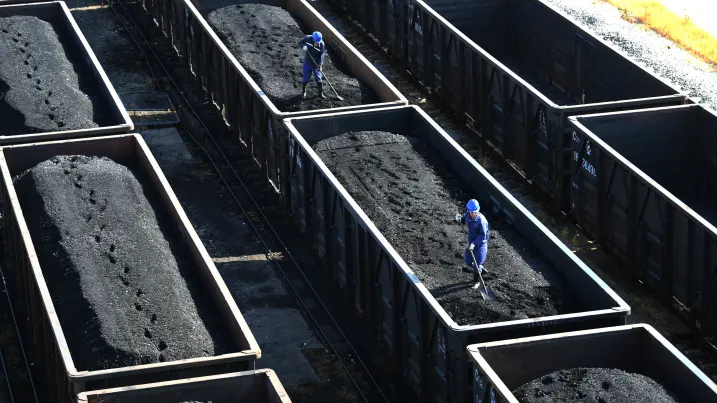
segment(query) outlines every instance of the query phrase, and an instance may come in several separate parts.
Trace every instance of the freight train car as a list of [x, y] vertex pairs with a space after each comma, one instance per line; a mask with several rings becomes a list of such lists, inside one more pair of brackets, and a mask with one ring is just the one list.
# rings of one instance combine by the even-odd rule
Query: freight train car
[[[303, 232], [317, 250], [335, 284], [343, 290], [345, 304], [370, 335], [371, 345], [378, 348], [373, 357], [384, 357], [383, 365], [400, 375], [425, 402], [470, 402], [472, 379], [465, 347], [472, 343], [564, 331], [623, 324], [630, 308], [544, 227], [418, 107], [412, 106], [349, 113], [340, 113], [285, 120], [290, 136], [290, 206]], [[477, 198], [490, 222], [492, 232], [485, 275], [498, 297], [497, 301], [482, 301], [479, 292], [471, 290], [470, 276], [460, 272], [466, 235], [453, 217], [471, 196]], [[432, 156], [426, 158], [413, 152], [420, 149]], [[390, 132], [385, 135], [365, 131]], [[363, 154], [367, 160], [355, 160]]]
[[0, 131], [0, 144], [8, 144], [93, 136], [105, 134], [129, 132], [134, 126], [117, 94], [64, 2], [57, 1], [0, 6], [0, 51], [5, 52], [3, 64], [0, 107], [3, 117], [3, 127]]
[[633, 401], [628, 396], [638, 396], [645, 401], [717, 402], [717, 386], [682, 354], [650, 326], [642, 324], [581, 331], [471, 345], [468, 349], [474, 364], [474, 402], [485, 403], [513, 403], [539, 401], [541, 396], [550, 397], [552, 401], [565, 401], [567, 397], [581, 396], [596, 401]]
[[571, 115], [654, 106], [685, 104], [687, 99], [679, 90], [638, 65], [548, 5], [538, 0], [405, 0], [389, 2], [376, 2], [369, 0], [327, 0], [339, 6], [368, 33], [373, 35], [424, 86], [429, 89], [467, 125], [478, 132], [507, 158], [518, 165], [526, 177], [543, 190], [562, 208], [567, 208], [569, 199], [570, 133], [566, 118]]
[[78, 392], [254, 369], [254, 361], [260, 357], [260, 349], [227, 288], [144, 141], [137, 133], [99, 138], [56, 141], [0, 148], [0, 169], [2, 173], [2, 213], [4, 220], [3, 271], [16, 315], [41, 402], [75, 403]]
[[[172, 42], [178, 54], [190, 68], [199, 94], [203, 95], [221, 111], [228, 126], [255, 159], [277, 191], [283, 193], [280, 185], [286, 172], [287, 156], [279, 154], [281, 120], [290, 117], [327, 112], [327, 108], [334, 110], [349, 110], [407, 104], [406, 98], [317, 12], [304, 0], [237, 2], [200, 1], [146, 0], [141, 3], [146, 12]], [[363, 92], [372, 92], [371, 96], [354, 105], [334, 107], [329, 105], [345, 105], [341, 102], [336, 103], [336, 96], [327, 84], [324, 90], [329, 100], [314, 104], [310, 110], [292, 111], [295, 106], [286, 106], [287, 110], [280, 109], [268, 96], [275, 78], [270, 74], [284, 68], [293, 77], [289, 81], [295, 84], [293, 96], [286, 95], [289, 104], [300, 97], [301, 64], [298, 43], [300, 36], [279, 42], [272, 34], [298, 22], [305, 35], [317, 30], [321, 32], [330, 53], [329, 58], [345, 73], [337, 73], [338, 67], [330, 72], [329, 81], [340, 75], [356, 77]], [[248, 23], [233, 23], [231, 19], [253, 18], [252, 10], [239, 10], [231, 8], [247, 3], [256, 6], [273, 6], [291, 14], [295, 21], [284, 21], [291, 18], [284, 15], [274, 21], [270, 16], [260, 21], [274, 26], [254, 27], [254, 32]], [[263, 69], [249, 72], [238, 60], [233, 50], [256, 55], [257, 59], [269, 58], [270, 54], [280, 54], [279, 58]], [[216, 18], [226, 30], [221, 32], [224, 42], [204, 17], [221, 8], [229, 14]], [[245, 49], [242, 44], [256, 44], [262, 48]], [[309, 93], [314, 96], [313, 86]]]
[[697, 105], [669, 107], [571, 117], [570, 122], [575, 129], [572, 135], [572, 214], [584, 229], [615, 254], [632, 277], [640, 279], [653, 287], [668, 306], [673, 305], [706, 337], [717, 341], [717, 291], [713, 279], [717, 262], [717, 204], [714, 174], [717, 170], [714, 150], [717, 143], [717, 113]]
[[238, 402], [265, 403], [292, 403], [275, 372], [269, 369], [249, 371], [227, 374], [140, 385], [81, 393], [78, 397], [77, 403], [162, 403], [195, 402], [230, 403]]

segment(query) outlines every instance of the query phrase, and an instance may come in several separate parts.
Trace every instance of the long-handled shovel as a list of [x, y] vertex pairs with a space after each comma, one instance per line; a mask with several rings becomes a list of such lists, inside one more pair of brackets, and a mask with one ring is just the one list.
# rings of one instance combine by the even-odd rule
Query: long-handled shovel
[[[322, 75], [323, 77], [329, 85], [333, 92], [335, 93], [336, 97], [339, 101], [343, 101], [345, 99], [339, 95], [330, 82], [327, 76], [322, 71]], [[316, 66], [318, 66], [318, 65], [311, 55], [312, 54], [307, 53]]]
[[[479, 270], [477, 272], [479, 276], [480, 282], [473, 286], [474, 289], [478, 288], [482, 298], [485, 300], [494, 300], [496, 299], [495, 295], [490, 287], [486, 285]], [[472, 257], [476, 270], [480, 267], [478, 265], [472, 250], [468, 249]]]

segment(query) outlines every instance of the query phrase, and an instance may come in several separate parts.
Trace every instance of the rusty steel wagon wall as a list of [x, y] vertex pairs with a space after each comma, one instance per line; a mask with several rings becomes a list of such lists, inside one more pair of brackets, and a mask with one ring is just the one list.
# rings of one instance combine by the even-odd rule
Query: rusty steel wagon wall
[[249, 371], [149, 384], [80, 393], [76, 403], [171, 403], [195, 401], [200, 402], [225, 403], [245, 402], [250, 403], [292, 403], [274, 371], [270, 369], [262, 369], [253, 371]]
[[0, 135], [0, 145], [36, 142], [50, 140], [89, 137], [107, 134], [126, 133], [134, 129], [133, 123], [115, 90], [75, 21], [65, 2], [61, 1], [43, 2], [15, 1], [0, 2], [0, 17], [21, 16], [33, 16], [50, 23], [58, 30], [58, 35], [65, 46], [73, 47], [81, 58], [81, 62], [86, 70], [97, 89], [100, 100], [106, 108], [102, 112], [107, 115], [106, 121], [111, 124], [94, 128], [27, 134], [11, 135]]
[[[367, 111], [321, 115], [313, 117], [287, 119], [285, 123], [290, 134], [290, 207], [302, 230], [323, 259], [323, 266], [346, 298], [344, 302], [367, 332], [378, 350], [374, 355], [380, 357], [422, 397], [422, 401], [449, 402], [469, 402], [471, 393], [471, 372], [465, 349], [471, 343], [555, 332], [624, 324], [629, 308], [619, 297], [563, 245], [424, 113], [416, 105]], [[580, 310], [576, 313], [547, 317], [460, 327], [445, 311], [312, 149], [311, 144], [348, 131], [376, 130], [417, 135], [431, 145], [469, 189], [480, 190], [482, 209], [506, 219], [511, 227], [531, 241], [566, 279], [571, 289], [580, 289]]]
[[587, 368], [612, 368], [648, 376], [677, 395], [678, 401], [693, 402], [717, 402], [717, 386], [651, 326], [640, 324], [574, 332], [472, 345], [467, 348], [473, 362], [474, 403], [519, 403], [511, 391], [533, 380], [562, 369]]
[[623, 262], [624, 270], [653, 287], [668, 306], [673, 306], [706, 337], [717, 341], [717, 291], [714, 280], [717, 269], [717, 206], [714, 177], [717, 167], [713, 151], [717, 142], [717, 114], [697, 104], [571, 117], [570, 122], [574, 128], [572, 145], [572, 214], [580, 225]]
[[213, 103], [219, 111], [223, 111], [224, 119], [236, 137], [253, 157], [277, 192], [284, 194], [281, 184], [285, 182], [286, 162], [288, 158], [281, 154], [280, 143], [285, 142], [280, 121], [288, 117], [302, 116], [339, 110], [357, 110], [384, 106], [408, 104], [406, 98], [305, 0], [275, 0], [253, 1], [257, 3], [280, 6], [293, 14], [309, 27], [322, 32], [325, 41], [330, 49], [339, 55], [355, 76], [367, 84], [377, 95], [381, 102], [357, 106], [299, 112], [286, 112], [278, 110], [211, 28], [198, 8], [189, 0], [144, 0], [142, 4], [144, 9], [174, 46], [177, 53], [191, 71], [197, 92]]
[[[92, 390], [254, 369], [254, 361], [260, 357], [260, 349], [226, 286], [190, 223], [157, 163], [140, 135], [128, 134], [97, 138], [56, 141], [0, 148], [0, 169], [2, 173], [2, 215], [4, 219], [3, 240], [3, 273], [10, 283], [8, 288], [16, 312], [19, 308], [27, 317], [19, 321], [20, 335], [25, 341], [28, 359], [34, 363], [33, 370], [36, 385], [42, 385], [42, 402], [75, 403], [79, 392]], [[93, 371], [77, 371], [64, 334], [83, 330], [63, 328], [54, 307], [24, 215], [33, 213], [23, 211], [12, 181], [14, 176], [54, 156], [76, 154], [107, 157], [117, 162], [135, 166], [144, 173], [156, 191], [159, 206], [163, 206], [174, 228], [181, 237], [201, 280], [201, 284], [227, 328], [235, 352], [217, 356]]]
[[[402, 67], [410, 72], [465, 124], [489, 142], [506, 158], [517, 164], [524, 175], [540, 188], [562, 208], [568, 208], [570, 133], [566, 118], [571, 115], [639, 108], [643, 106], [677, 105], [687, 103], [687, 96], [641, 67], [551, 7], [538, 0], [470, 0], [448, 1], [395, 0], [384, 2], [369, 0], [326, 0], [339, 7], [394, 56]], [[508, 60], [513, 54], [524, 55], [525, 65]], [[495, 44], [488, 49], [482, 44]]]

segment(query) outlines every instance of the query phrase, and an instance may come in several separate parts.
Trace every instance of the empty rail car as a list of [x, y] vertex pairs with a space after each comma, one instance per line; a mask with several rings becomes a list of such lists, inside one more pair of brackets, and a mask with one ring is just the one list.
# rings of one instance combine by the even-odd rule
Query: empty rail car
[[713, 339], [717, 334], [717, 318], [715, 310], [716, 292], [712, 278], [717, 260], [717, 204], [713, 172], [717, 169], [712, 151], [716, 143], [717, 113], [698, 105], [686, 105], [571, 117], [573, 127], [571, 179], [572, 215], [599, 243], [609, 248], [620, 259], [627, 274], [651, 285], [668, 306], [673, 305], [691, 322], [702, 336]]

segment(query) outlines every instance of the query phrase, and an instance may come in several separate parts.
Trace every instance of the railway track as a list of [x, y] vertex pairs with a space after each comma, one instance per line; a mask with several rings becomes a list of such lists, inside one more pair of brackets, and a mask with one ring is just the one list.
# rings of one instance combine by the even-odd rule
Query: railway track
[[[296, 242], [296, 235], [287, 230], [288, 219], [280, 219], [285, 213], [270, 188], [265, 185], [265, 177], [244, 154], [238, 145], [217, 134], [224, 131], [221, 118], [212, 105], [202, 104], [192, 92], [194, 88], [182, 74], [177, 63], [168, 62], [175, 54], [164, 37], [147, 42], [143, 32], [151, 28], [155, 36], [159, 31], [145, 22], [145, 27], [140, 27], [140, 13], [131, 10], [138, 4], [126, 2], [127, 10], [120, 4], [114, 8], [119, 18], [136, 39], [138, 45], [152, 65], [158, 82], [164, 83], [163, 90], [169, 93], [179, 112], [182, 122], [181, 128], [184, 135], [191, 139], [210, 162], [266, 246], [267, 253], [274, 255], [276, 263], [318, 328], [327, 323], [340, 331], [334, 335], [324, 331], [322, 335], [348, 372], [352, 374], [353, 383], [366, 401], [390, 401], [390, 382], [377, 382], [372, 375], [373, 368], [359, 360], [361, 348], [353, 345], [341, 330], [343, 326], [331, 312], [335, 307], [327, 307], [322, 301], [327, 296], [312, 286], [314, 280], [302, 268], [302, 263], [311, 260]], [[442, 109], [420, 82], [394, 64], [390, 56], [355, 24], [322, 0], [310, 3], [411, 102], [420, 107], [445, 130], [474, 158], [484, 165], [495, 178], [522, 202], [534, 204], [527, 207], [534, 212], [535, 205], [549, 211], [531, 184], [510, 161], [505, 161], [490, 144], [486, 143], [470, 129], [462, 126], [452, 113]], [[710, 347], [692, 333], [671, 335], [670, 341], [712, 379], [717, 379], [717, 366]], [[551, 218], [562, 223], [571, 221], [557, 210], [550, 210]], [[373, 396], [363, 390], [368, 386], [377, 391]]]
[[271, 201], [272, 192], [264, 186], [264, 179], [251, 158], [247, 158], [236, 147], [221, 140], [215, 135], [221, 132], [221, 117], [209, 106], [191, 98], [189, 92], [177, 82], [170, 72], [178, 69], [177, 65], [168, 65], [173, 51], [170, 44], [147, 41], [137, 17], [130, 10], [133, 4], [112, 2], [110, 7], [144, 56], [156, 83], [169, 94], [179, 114], [180, 122], [176, 127], [184, 137], [188, 138], [213, 168], [249, 223], [265, 249], [267, 255], [286, 280], [287, 284], [296, 296], [303, 311], [313, 324], [318, 334], [345, 371], [362, 402], [394, 402], [383, 392], [388, 385], [379, 385], [357, 350], [337, 322], [334, 315], [324, 302], [326, 295], [320, 295], [312, 285], [315, 280], [309, 278], [303, 265], [312, 262], [308, 255], [301, 257], [302, 262], [292, 254], [293, 248], [288, 247], [286, 243], [295, 242], [286, 231], [289, 226], [273, 221], [268, 217], [280, 217], [283, 213], [281, 206]]

